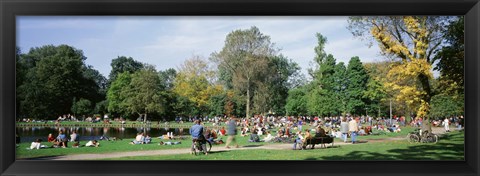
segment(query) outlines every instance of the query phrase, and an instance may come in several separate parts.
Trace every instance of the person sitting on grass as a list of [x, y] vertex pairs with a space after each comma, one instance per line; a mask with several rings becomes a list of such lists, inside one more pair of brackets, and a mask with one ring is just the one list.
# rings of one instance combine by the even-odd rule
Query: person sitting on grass
[[36, 139], [33, 143], [32, 141], [30, 148], [26, 148], [32, 150], [34, 149], [38, 149], [45, 148], [47, 147], [45, 145], [41, 145], [42, 139]]
[[271, 142], [274, 138], [269, 131], [266, 131], [266, 135], [268, 135], [261, 141], [266, 142]]
[[207, 129], [205, 134], [204, 135], [207, 141], [211, 142], [209, 143], [214, 143], [214, 139], [212, 133], [210, 129]]
[[59, 134], [56, 139], [58, 143], [57, 145], [63, 147], [61, 148], [65, 148], [67, 147], [68, 139], [67, 139], [65, 134], [61, 131], [59, 131]]
[[77, 148], [78, 148], [80, 140], [78, 139], [80, 138], [76, 132], [77, 131], [73, 131], [71, 135], [70, 136], [70, 142], [73, 142], [72, 147]]
[[247, 132], [246, 128], [243, 128], [241, 132], [241, 136], [243, 137], [247, 136]]
[[249, 138], [248, 142], [260, 142], [260, 139], [257, 133], [257, 130], [254, 130], [250, 136], [250, 140]]
[[55, 142], [55, 138], [52, 133], [50, 133], [47, 138], [47, 141], [51, 143], [54, 143]]
[[144, 138], [143, 133], [138, 133], [136, 137], [130, 144], [143, 144], [144, 142]]
[[144, 139], [144, 144], [148, 144], [151, 143], [152, 139], [152, 138], [147, 134]]
[[85, 144], [86, 147], [99, 147], [100, 143], [97, 142], [99, 141], [94, 140], [92, 141], [90, 141]]

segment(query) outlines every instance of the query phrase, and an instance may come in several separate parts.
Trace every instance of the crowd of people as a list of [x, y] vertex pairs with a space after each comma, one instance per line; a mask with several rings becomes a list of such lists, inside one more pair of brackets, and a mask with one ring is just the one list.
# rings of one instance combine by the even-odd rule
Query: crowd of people
[[[42, 144], [43, 140], [39, 138], [33, 141], [28, 149], [33, 149], [52, 148], [67, 148], [69, 143], [72, 143], [72, 148], [79, 148], [80, 146], [80, 137], [77, 133], [76, 131], [72, 131], [72, 132], [69, 137], [61, 130], [59, 130], [57, 135], [55, 138], [52, 133], [48, 134], [47, 139], [48, 144], [50, 144], [49, 146], [47, 145]], [[87, 147], [98, 147], [100, 144], [95, 140], [90, 140], [84, 145]]]

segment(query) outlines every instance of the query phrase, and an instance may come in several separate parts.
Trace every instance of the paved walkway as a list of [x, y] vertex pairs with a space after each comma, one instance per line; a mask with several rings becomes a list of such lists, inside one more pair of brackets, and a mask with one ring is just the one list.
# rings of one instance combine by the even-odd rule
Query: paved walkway
[[[149, 156], [164, 155], [185, 154], [190, 152], [190, 149], [186, 148], [179, 149], [157, 150], [142, 151], [120, 152], [113, 153], [91, 154], [82, 154], [59, 156], [44, 158], [41, 159], [56, 160], [86, 160], [108, 158], [115, 158], [137, 156]], [[221, 152], [222, 151], [238, 150], [261, 149], [284, 150], [292, 150], [292, 144], [287, 144], [279, 143], [281, 144], [257, 145], [251, 145], [243, 146], [239, 148], [233, 148], [227, 149], [222, 145], [218, 145], [212, 146], [212, 151], [217, 151]], [[405, 137], [393, 137], [395, 138], [373, 139], [366, 141], [370, 143], [398, 140], [405, 140]], [[437, 128], [432, 128], [433, 133], [440, 135], [445, 133], [444, 129], [436, 127]], [[333, 144], [334, 146], [345, 145], [351, 145], [351, 143], [338, 142]], [[331, 144], [327, 144], [327, 147], [331, 146]]]

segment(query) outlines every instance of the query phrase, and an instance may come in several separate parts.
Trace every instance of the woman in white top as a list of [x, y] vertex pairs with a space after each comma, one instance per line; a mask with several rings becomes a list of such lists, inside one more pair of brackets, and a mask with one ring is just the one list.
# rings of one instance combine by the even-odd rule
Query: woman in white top
[[445, 130], [447, 131], [445, 132], [450, 132], [449, 127], [449, 119], [447, 118], [445, 118], [443, 122]]
[[265, 142], [269, 142], [273, 140], [275, 138], [270, 134], [271, 133], [267, 131], [266, 134], [268, 135], [262, 140]]
[[85, 146], [88, 147], [98, 147], [99, 145], [99, 143], [95, 140], [87, 142]]
[[41, 141], [43, 140], [39, 139], [36, 139], [35, 141], [31, 143], [31, 145], [29, 149], [37, 149], [44, 148], [43, 146], [42, 148]]

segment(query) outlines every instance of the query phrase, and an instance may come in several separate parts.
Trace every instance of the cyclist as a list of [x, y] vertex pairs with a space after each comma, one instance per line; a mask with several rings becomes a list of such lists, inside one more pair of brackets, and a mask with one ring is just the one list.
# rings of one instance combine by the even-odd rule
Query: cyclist
[[195, 119], [194, 124], [190, 129], [190, 131], [189, 131], [192, 137], [192, 143], [191, 152], [193, 155], [195, 145], [195, 141], [200, 142], [202, 149], [205, 154], [205, 155], [209, 155], [208, 154], [206, 147], [206, 143], [205, 138], [203, 134], [203, 127], [200, 123], [200, 120], [196, 120]]

